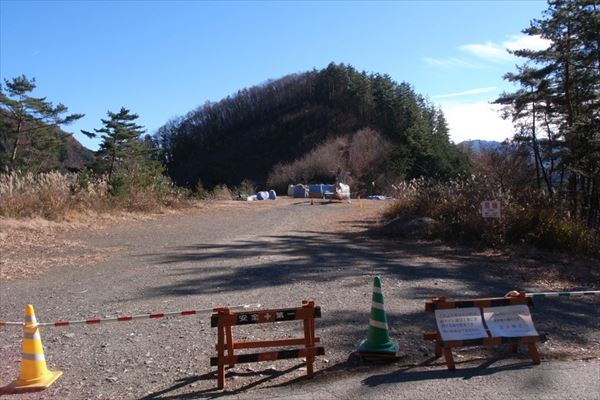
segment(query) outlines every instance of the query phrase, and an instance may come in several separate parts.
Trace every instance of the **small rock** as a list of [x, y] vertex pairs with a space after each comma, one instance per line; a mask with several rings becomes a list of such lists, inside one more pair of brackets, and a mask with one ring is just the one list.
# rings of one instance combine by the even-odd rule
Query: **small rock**
[[117, 382], [118, 380], [118, 378], [113, 376], [106, 378], [106, 380], [112, 383]]
[[401, 236], [409, 236], [413, 237], [422, 235], [438, 222], [431, 218], [408, 214], [405, 215], [402, 215], [386, 223], [382, 228], [383, 232], [390, 235]]

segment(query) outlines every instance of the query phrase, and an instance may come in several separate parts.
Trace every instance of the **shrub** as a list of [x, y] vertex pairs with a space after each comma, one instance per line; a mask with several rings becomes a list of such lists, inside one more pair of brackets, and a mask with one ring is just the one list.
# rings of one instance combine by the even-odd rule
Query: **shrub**
[[[440, 222], [432, 231], [433, 236], [448, 240], [457, 240], [493, 246], [510, 243], [528, 243], [543, 248], [590, 254], [600, 254], [600, 238], [598, 234], [579, 221], [571, 218], [566, 210], [568, 209], [561, 199], [542, 190], [524, 189], [517, 193], [502, 189], [501, 185], [481, 175], [473, 175], [462, 179], [441, 183], [420, 179], [394, 185], [396, 201], [385, 210], [384, 218], [389, 220], [403, 214], [414, 214], [434, 218]], [[484, 219], [480, 214], [480, 203], [486, 200], [499, 200], [502, 206], [501, 219]]]
[[383, 174], [385, 161], [391, 145], [377, 131], [367, 128], [358, 131], [352, 135], [331, 139], [317, 146], [309, 153], [297, 160], [287, 164], [277, 164], [270, 173], [267, 183], [269, 187], [275, 188], [279, 192], [286, 193], [288, 184], [333, 182], [337, 178], [350, 185], [353, 192], [362, 193], [373, 190], [371, 183], [375, 181], [378, 187], [385, 184]]
[[195, 196], [201, 199], [206, 199], [210, 196], [210, 192], [205, 189], [203, 183], [200, 181], [198, 181], [195, 187], [194, 192]]
[[348, 151], [345, 169], [350, 172], [350, 176], [349, 183], [353, 184], [352, 191], [359, 194], [365, 194], [375, 191], [379, 193], [384, 192], [383, 188], [387, 186], [385, 181], [384, 174], [385, 161], [391, 149], [391, 143], [382, 136], [376, 131], [367, 128], [358, 131], [352, 136]]
[[244, 179], [239, 185], [235, 187], [231, 190], [235, 198], [241, 200], [246, 200], [247, 197], [256, 193], [256, 187], [255, 183], [248, 179]]
[[341, 163], [341, 157], [347, 147], [347, 140], [344, 138], [337, 138], [328, 141], [318, 146], [309, 153], [301, 158], [289, 164], [277, 164], [271, 172], [267, 181], [267, 185], [282, 193], [286, 193], [288, 184], [302, 182], [306, 183], [329, 182], [335, 179], [335, 174]]
[[214, 187], [212, 191], [210, 192], [209, 199], [214, 200], [232, 200], [233, 196], [231, 191], [226, 185], [222, 184], [223, 185], [218, 185]]

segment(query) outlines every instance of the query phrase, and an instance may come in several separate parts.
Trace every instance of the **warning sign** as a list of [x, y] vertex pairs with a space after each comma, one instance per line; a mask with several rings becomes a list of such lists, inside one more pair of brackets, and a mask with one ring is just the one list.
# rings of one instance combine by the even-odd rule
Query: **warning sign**
[[501, 205], [500, 201], [494, 200], [484, 201], [481, 204], [481, 213], [484, 218], [500, 218], [501, 214]]
[[447, 309], [435, 310], [435, 315], [439, 332], [443, 340], [447, 341], [452, 340], [459, 340], [470, 339], [487, 338], [488, 336], [483, 325], [480, 308], [476, 307], [470, 307], [468, 308]]
[[488, 308], [484, 308], [483, 311], [485, 322], [490, 331], [492, 336], [505, 337], [539, 336], [534, 326], [528, 305], [516, 305]]

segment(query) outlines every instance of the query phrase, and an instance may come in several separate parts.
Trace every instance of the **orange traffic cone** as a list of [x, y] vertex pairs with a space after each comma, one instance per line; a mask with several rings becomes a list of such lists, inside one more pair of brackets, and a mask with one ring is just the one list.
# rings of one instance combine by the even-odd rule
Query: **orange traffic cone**
[[22, 347], [22, 359], [20, 367], [20, 374], [17, 380], [5, 387], [0, 389], [0, 393], [18, 393], [22, 392], [42, 390], [48, 387], [57, 379], [62, 375], [62, 371], [49, 371], [47, 368], [41, 339], [33, 307], [32, 305], [28, 304], [25, 310], [25, 314], [24, 337]]

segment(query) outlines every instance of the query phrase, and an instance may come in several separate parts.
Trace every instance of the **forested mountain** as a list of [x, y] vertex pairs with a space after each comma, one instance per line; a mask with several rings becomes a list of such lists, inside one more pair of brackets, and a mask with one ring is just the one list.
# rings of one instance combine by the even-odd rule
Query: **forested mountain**
[[262, 186], [275, 166], [290, 163], [301, 158], [325, 142], [350, 135], [364, 128], [369, 128], [381, 134], [389, 146], [384, 162], [377, 164], [388, 177], [408, 178], [423, 176], [445, 178], [453, 176], [466, 169], [466, 159], [449, 140], [447, 126], [443, 113], [414, 91], [408, 83], [396, 83], [387, 75], [362, 73], [348, 65], [331, 63], [326, 69], [290, 75], [239, 92], [216, 103], [206, 103], [183, 117], [175, 118], [159, 129], [155, 138], [160, 147], [170, 176], [179, 185], [194, 187], [199, 181], [209, 188], [217, 184], [236, 185], [245, 178], [250, 179]]
[[[94, 152], [85, 147], [76, 139], [71, 134], [66, 134], [66, 141], [62, 154], [61, 166], [68, 170], [80, 170], [93, 164], [95, 159]], [[65, 134], [63, 131], [62, 134]]]
[[83, 114], [68, 114], [68, 108], [61, 103], [55, 105], [44, 97], [34, 97], [33, 92], [37, 87], [35, 78], [28, 79], [25, 75], [20, 75], [9, 80], [4, 78], [4, 84], [0, 86], [0, 171], [8, 170], [37, 173], [55, 170], [75, 170], [80, 169], [93, 160], [93, 155], [68, 134], [61, 130], [61, 126], [69, 124], [83, 117]]
[[[22, 148], [20, 153], [21, 161], [15, 168], [24, 171], [41, 172], [53, 170], [78, 171], [94, 163], [94, 153], [85, 147], [70, 134], [57, 127], [45, 126], [42, 122], [35, 123], [28, 121], [21, 124], [24, 130], [33, 131], [43, 129], [45, 133], [42, 141], [37, 138], [28, 138], [22, 141]], [[4, 127], [9, 125], [12, 121], [10, 115], [4, 111], [0, 111], [0, 166], [9, 165], [9, 159], [15, 147], [8, 135], [4, 135]]]

